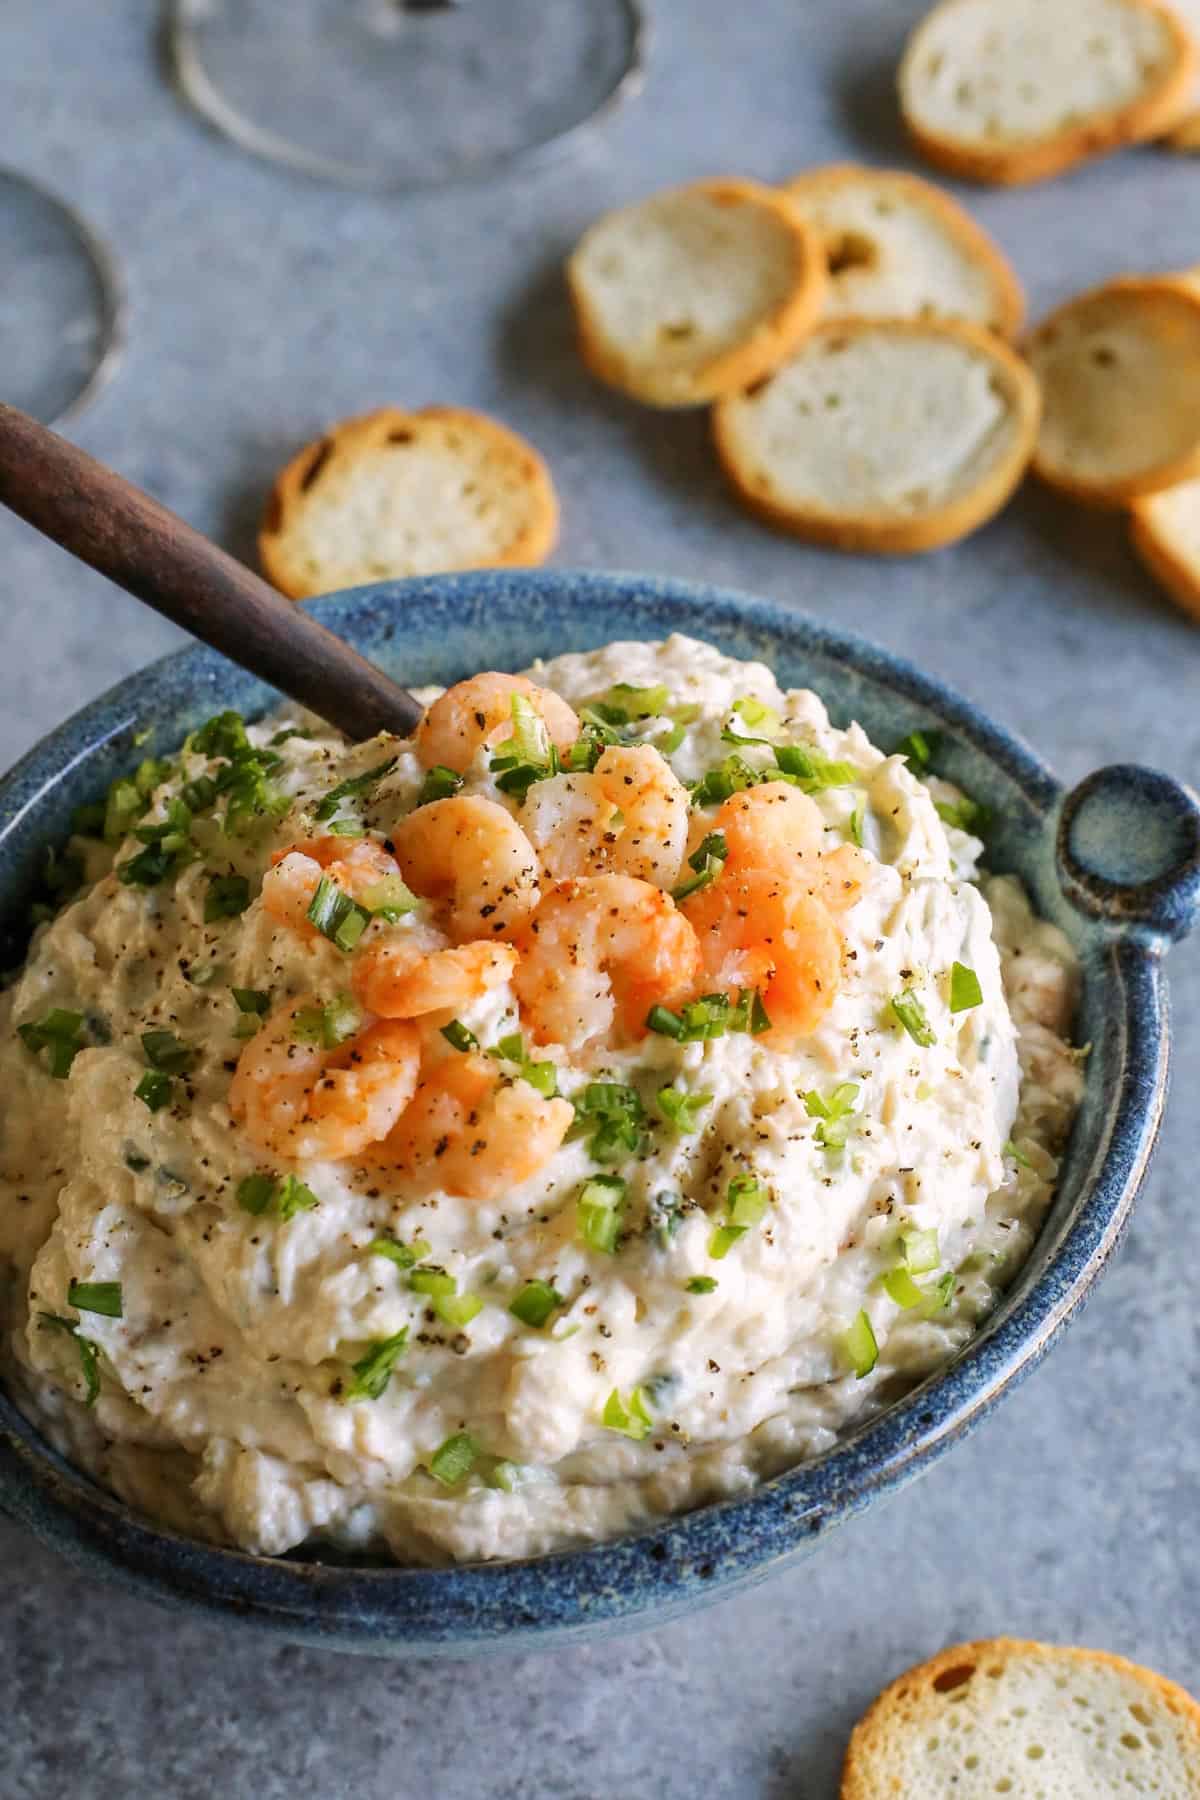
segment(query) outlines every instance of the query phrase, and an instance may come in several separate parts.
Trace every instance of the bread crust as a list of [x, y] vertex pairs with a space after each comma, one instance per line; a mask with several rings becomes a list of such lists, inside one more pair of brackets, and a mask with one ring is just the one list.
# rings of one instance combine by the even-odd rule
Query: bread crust
[[1033, 1640], [999, 1637], [948, 1647], [932, 1658], [905, 1671], [878, 1695], [853, 1729], [842, 1770], [840, 1800], [908, 1800], [889, 1766], [891, 1739], [897, 1729], [927, 1730], [932, 1720], [944, 1718], [944, 1704], [939, 1699], [926, 1719], [921, 1708], [937, 1690], [936, 1681], [981, 1662], [1009, 1659], [1108, 1666], [1130, 1677], [1193, 1731], [1200, 1754], [1200, 1706], [1182, 1687], [1153, 1671], [1117, 1655], [1074, 1647], [1049, 1645]]
[[[1164, 460], [1134, 474], [1105, 481], [1079, 478], [1063, 467], [1048, 462], [1040, 445], [1035, 449], [1031, 469], [1044, 483], [1084, 503], [1105, 508], [1122, 507], [1137, 499], [1177, 485], [1200, 474], [1200, 426], [1198, 422], [1195, 445], [1188, 452]], [[1200, 282], [1195, 281], [1189, 271], [1175, 276], [1122, 276], [1073, 297], [1041, 321], [1027, 339], [1026, 352], [1033, 353], [1038, 341], [1048, 330], [1056, 329], [1074, 310], [1088, 307], [1110, 295], [1145, 296], [1174, 295], [1193, 312], [1200, 343]]]
[[923, 33], [933, 19], [963, 4], [965, 0], [942, 0], [918, 23], [904, 51], [898, 77], [901, 111], [914, 146], [936, 166], [961, 179], [987, 184], [1019, 185], [1046, 180], [1084, 162], [1127, 145], [1154, 139], [1178, 126], [1181, 112], [1200, 67], [1200, 50], [1178, 16], [1156, 0], [1124, 0], [1131, 10], [1152, 12], [1164, 20], [1173, 42], [1174, 56], [1159, 80], [1126, 105], [1096, 112], [1046, 136], [1007, 149], [980, 141], [952, 138], [924, 126], [910, 107], [906, 77], [921, 53]]
[[734, 422], [738, 395], [720, 403], [713, 410], [713, 434], [719, 460], [741, 501], [767, 522], [797, 537], [844, 551], [904, 555], [926, 552], [957, 541], [995, 516], [1019, 485], [1033, 450], [1040, 418], [1040, 395], [1037, 382], [1026, 364], [1004, 341], [981, 328], [959, 321], [837, 319], [826, 322], [811, 335], [852, 336], [879, 333], [954, 339], [984, 356], [1003, 373], [1019, 427], [1011, 454], [994, 466], [972, 492], [916, 518], [883, 510], [855, 517], [785, 504], [757, 486], [751, 472], [740, 465]]
[[1130, 536], [1135, 552], [1154, 578], [1183, 611], [1200, 623], [1200, 559], [1190, 559], [1173, 545], [1168, 534], [1159, 527], [1154, 517], [1154, 495], [1133, 503], [1130, 513]]
[[528, 441], [488, 415], [464, 408], [430, 405], [411, 412], [387, 407], [336, 422], [320, 438], [305, 445], [277, 474], [265, 507], [258, 535], [258, 549], [263, 573], [284, 595], [301, 600], [324, 590], [296, 567], [289, 546], [288, 527], [316, 478], [331, 460], [372, 452], [403, 434], [416, 443], [429, 426], [456, 425], [464, 432], [487, 439], [499, 456], [515, 462], [527, 479], [534, 499], [528, 522], [497, 555], [484, 564], [473, 560], [453, 567], [533, 566], [546, 560], [557, 539], [559, 511], [555, 489], [546, 462]]
[[996, 315], [989, 328], [1009, 339], [1017, 337], [1025, 317], [1025, 294], [1018, 276], [997, 244], [962, 205], [936, 184], [907, 171], [878, 168], [852, 163], [839, 163], [802, 171], [783, 185], [785, 194], [802, 198], [806, 192], [828, 192], [866, 182], [875, 186], [882, 184], [936, 213], [946, 232], [974, 262], [985, 266], [996, 301]]
[[782, 363], [817, 321], [825, 298], [827, 280], [824, 254], [818, 233], [801, 219], [784, 194], [755, 182], [734, 178], [711, 178], [649, 197], [659, 199], [705, 194], [721, 205], [754, 205], [770, 214], [790, 241], [796, 277], [783, 300], [758, 320], [742, 342], [712, 357], [699, 369], [688, 371], [632, 361], [618, 345], [608, 340], [589, 292], [581, 254], [588, 234], [566, 262], [566, 279], [576, 318], [579, 347], [584, 361], [596, 378], [642, 402], [664, 410], [703, 405], [758, 380]]

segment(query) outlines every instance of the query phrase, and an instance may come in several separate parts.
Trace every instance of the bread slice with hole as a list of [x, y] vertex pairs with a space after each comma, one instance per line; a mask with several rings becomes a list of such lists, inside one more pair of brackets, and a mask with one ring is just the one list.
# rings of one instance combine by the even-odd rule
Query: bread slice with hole
[[952, 1795], [958, 1800], [988, 1800], [1005, 1793], [1017, 1800], [1102, 1800], [1103, 1795], [1154, 1794], [1161, 1800], [1195, 1800], [1200, 1794], [1200, 1707], [1180, 1686], [1134, 1663], [1106, 1653], [1005, 1638], [954, 1646], [902, 1675], [881, 1693], [853, 1730], [842, 1773], [840, 1800], [932, 1800]]
[[650, 405], [663, 408], [698, 406], [756, 380], [783, 361], [819, 316], [825, 288], [824, 258], [818, 237], [780, 193], [746, 180], [714, 179], [658, 194], [602, 217], [584, 234], [566, 266], [584, 360], [601, 380]]
[[388, 408], [342, 421], [292, 459], [274, 482], [259, 534], [260, 557], [265, 574], [284, 594], [298, 599], [373, 580], [463, 569], [541, 563], [555, 545], [559, 507], [547, 467], [531, 445], [495, 420], [473, 411], [432, 405], [411, 413]]
[[1131, 509], [1131, 538], [1137, 554], [1162, 587], [1187, 613], [1200, 623], [1200, 477], [1134, 502]]
[[1025, 306], [1019, 279], [998, 248], [964, 209], [940, 187], [906, 172], [844, 164], [806, 170], [787, 183], [784, 190], [823, 240], [830, 279], [823, 317], [951, 318], [979, 325], [1012, 338], [1021, 326]]
[[985, 182], [1020, 183], [1046, 179], [1085, 159], [1162, 134], [1177, 120], [1197, 72], [1197, 50], [1181, 20], [1155, 0], [942, 0], [915, 28], [898, 71], [900, 98], [905, 122], [918, 148], [932, 162], [958, 176]]
[[998, 512], [1020, 480], [1035, 443], [1039, 414], [1038, 386], [1024, 362], [1001, 340], [975, 326], [952, 322], [843, 320], [821, 325], [775, 376], [716, 405], [713, 422], [718, 456], [741, 498], [765, 519], [798, 536], [841, 549], [904, 554], [936, 548], [970, 532]]
[[1043, 389], [1043, 417], [1033, 468], [1047, 483], [1093, 504], [1117, 506], [1200, 475], [1200, 294], [1184, 278], [1127, 276], [1077, 297], [1050, 315], [1031, 336], [1025, 351]]

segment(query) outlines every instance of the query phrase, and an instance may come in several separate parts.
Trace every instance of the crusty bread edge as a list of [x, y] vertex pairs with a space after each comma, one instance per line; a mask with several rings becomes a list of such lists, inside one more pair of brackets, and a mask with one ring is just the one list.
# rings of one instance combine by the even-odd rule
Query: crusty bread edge
[[631, 366], [627, 358], [605, 339], [578, 268], [588, 231], [566, 263], [566, 277], [575, 315], [582, 358], [596, 378], [646, 404], [665, 410], [699, 406], [754, 382], [782, 363], [818, 320], [826, 293], [825, 258], [818, 233], [802, 220], [783, 194], [760, 184], [736, 178], [710, 178], [647, 198], [664, 198], [703, 192], [713, 197], [752, 202], [770, 210], [786, 228], [792, 240], [796, 277], [791, 293], [772, 311], [758, 321], [743, 342], [689, 374], [675, 369], [659, 377], [652, 369]]
[[732, 438], [732, 412], [739, 396], [731, 396], [713, 408], [713, 434], [718, 458], [738, 497], [765, 521], [798, 537], [844, 551], [902, 555], [922, 553], [948, 545], [987, 523], [1007, 503], [1022, 479], [1034, 447], [1040, 419], [1040, 391], [1031, 370], [1008, 344], [991, 332], [961, 321], [836, 319], [825, 322], [813, 336], [828, 333], [841, 335], [882, 332], [955, 339], [1004, 369], [1019, 428], [1012, 454], [987, 474], [974, 491], [917, 519], [885, 513], [850, 518], [822, 511], [798, 511], [762, 494], [741, 472]]
[[[1036, 448], [1031, 463], [1032, 472], [1046, 485], [1088, 505], [1108, 509], [1125, 507], [1134, 500], [1165, 490], [1200, 474], [1200, 431], [1192, 452], [1118, 481], [1101, 482], [1083, 481], [1058, 468], [1048, 466]], [[1120, 276], [1072, 297], [1044, 318], [1028, 336], [1025, 347], [1028, 352], [1038, 337], [1077, 307], [1087, 305], [1114, 292], [1137, 293], [1172, 292], [1188, 301], [1200, 316], [1200, 283], [1187, 272], [1176, 275]]]
[[886, 1752], [891, 1715], [913, 1696], [913, 1690], [928, 1690], [939, 1675], [960, 1665], [998, 1657], [1105, 1665], [1132, 1677], [1172, 1713], [1179, 1715], [1192, 1726], [1200, 1746], [1200, 1704], [1178, 1684], [1152, 1670], [1111, 1653], [1070, 1646], [1056, 1646], [1030, 1640], [1000, 1637], [950, 1646], [923, 1663], [912, 1666], [881, 1691], [854, 1727], [843, 1764], [839, 1800], [883, 1800], [886, 1795], [900, 1796], [901, 1791], [893, 1777], [891, 1787], [884, 1787], [873, 1764], [880, 1751]]
[[388, 407], [343, 419], [330, 426], [321, 437], [306, 444], [277, 474], [265, 504], [257, 539], [261, 567], [268, 580], [290, 599], [307, 599], [320, 591], [296, 576], [291, 559], [281, 548], [289, 508], [302, 502], [306, 482], [320, 462], [361, 445], [364, 449], [395, 430], [418, 430], [427, 420], [459, 421], [465, 429], [491, 437], [507, 451], [527, 459], [539, 502], [531, 527], [517, 537], [493, 563], [457, 566], [534, 566], [544, 561], [558, 540], [559, 504], [548, 466], [531, 443], [492, 417], [470, 409], [432, 405], [410, 412]]
[[948, 234], [963, 246], [967, 254], [986, 267], [996, 300], [998, 317], [991, 329], [1010, 340], [1017, 336], [1025, 319], [1026, 299], [1020, 279], [998, 244], [957, 200], [936, 184], [911, 172], [851, 163], [824, 165], [800, 172], [783, 185], [783, 193], [801, 198], [806, 189], [828, 191], [853, 184], [865, 177], [917, 197], [920, 202], [939, 214]]
[[1128, 4], [1154, 12], [1164, 19], [1175, 43], [1175, 61], [1156, 86], [1124, 106], [1095, 113], [1055, 133], [1010, 149], [990, 148], [979, 142], [951, 138], [926, 128], [909, 111], [906, 75], [919, 54], [922, 35], [931, 18], [960, 4], [962, 0], [943, 0], [920, 20], [906, 45], [897, 76], [902, 115], [914, 145], [931, 163], [960, 178], [982, 183], [1017, 185], [1046, 180], [1082, 162], [1111, 152], [1123, 146], [1159, 137], [1179, 125], [1180, 115], [1200, 68], [1200, 50], [1180, 17], [1154, 0], [1127, 0]]
[[1200, 567], [1177, 551], [1171, 542], [1169, 536], [1156, 522], [1153, 515], [1154, 495], [1133, 503], [1130, 512], [1130, 539], [1136, 554], [1156, 581], [1179, 607], [1200, 623]]

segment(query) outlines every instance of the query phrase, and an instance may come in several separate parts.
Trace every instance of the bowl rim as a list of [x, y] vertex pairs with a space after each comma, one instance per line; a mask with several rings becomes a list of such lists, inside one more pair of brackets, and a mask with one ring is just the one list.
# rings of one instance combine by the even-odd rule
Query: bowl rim
[[[385, 1654], [453, 1655], [561, 1641], [642, 1621], [655, 1623], [759, 1581], [832, 1528], [924, 1471], [1032, 1369], [1082, 1305], [1119, 1241], [1154, 1146], [1165, 1096], [1170, 1030], [1159, 946], [1114, 929], [1099, 947], [1122, 1027], [1117, 1088], [1052, 1258], [1022, 1294], [1020, 1274], [989, 1319], [957, 1355], [884, 1411], [853, 1428], [829, 1450], [736, 1496], [656, 1519], [621, 1537], [520, 1559], [425, 1568], [264, 1557], [195, 1540], [146, 1519], [51, 1450], [0, 1386], [0, 1504], [61, 1552], [162, 1601], [200, 1608], [291, 1639]], [[308, 603], [324, 624], [361, 630], [375, 605], [392, 606], [402, 636], [404, 608], [421, 617], [423, 600], [443, 608], [468, 599], [513, 606], [538, 595], [579, 608], [590, 596], [634, 607], [640, 599], [680, 612], [675, 630], [718, 637], [723, 623], [787, 644], [792, 656], [819, 655], [938, 719], [1018, 784], [1045, 829], [1063, 800], [1062, 788], [1031, 748], [952, 688], [870, 641], [781, 604], [710, 584], [624, 572], [544, 569], [480, 571], [365, 584]], [[128, 727], [112, 714], [134, 710], [174, 677], [218, 683], [231, 667], [214, 652], [191, 644], [126, 677], [42, 739], [0, 781], [0, 844], [76, 762]]]

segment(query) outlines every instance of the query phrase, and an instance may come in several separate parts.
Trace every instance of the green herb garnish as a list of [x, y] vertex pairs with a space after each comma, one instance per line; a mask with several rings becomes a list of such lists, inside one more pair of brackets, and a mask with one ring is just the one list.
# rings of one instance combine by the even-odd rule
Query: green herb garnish
[[232, 987], [231, 992], [238, 1011], [244, 1015], [263, 1016], [269, 1011], [270, 997], [266, 991]]
[[780, 774], [811, 795], [832, 787], [857, 784], [862, 778], [859, 771], [849, 763], [829, 758], [809, 746], [793, 745], [775, 746], [774, 753]]
[[472, 1471], [479, 1453], [478, 1447], [469, 1433], [461, 1432], [448, 1437], [434, 1454], [427, 1465], [429, 1474], [443, 1486], [456, 1486]]
[[332, 820], [337, 813], [343, 800], [367, 794], [373, 787], [396, 767], [399, 758], [393, 757], [357, 776], [347, 779], [329, 791], [321, 800], [315, 810], [315, 819], [320, 822]]
[[372, 1342], [363, 1357], [352, 1365], [353, 1381], [347, 1385], [342, 1396], [345, 1401], [375, 1400], [381, 1397], [386, 1389], [397, 1362], [406, 1349], [408, 1330], [406, 1325], [390, 1338]]
[[38, 1022], [27, 1022], [17, 1027], [22, 1042], [36, 1055], [44, 1049], [48, 1050], [47, 1066], [50, 1074], [57, 1079], [65, 1079], [77, 1054], [86, 1046], [83, 1034], [84, 1018], [82, 1014], [54, 1007]]
[[614, 1389], [607, 1399], [601, 1417], [602, 1424], [608, 1429], [626, 1436], [635, 1441], [643, 1441], [653, 1428], [653, 1420], [648, 1410], [642, 1388], [634, 1387], [630, 1392], [627, 1402], [622, 1400], [619, 1390]]
[[367, 1247], [367, 1254], [385, 1257], [402, 1270], [409, 1270], [431, 1252], [431, 1246], [424, 1239], [416, 1239], [410, 1245], [388, 1238], [380, 1238], [372, 1241]]
[[853, 1122], [853, 1109], [860, 1090], [857, 1083], [839, 1083], [825, 1099], [816, 1089], [807, 1091], [802, 1097], [809, 1116], [818, 1120], [815, 1136], [818, 1143], [827, 1150], [840, 1150], [844, 1147]]
[[689, 1094], [673, 1086], [666, 1086], [657, 1091], [656, 1102], [662, 1115], [677, 1136], [690, 1135], [700, 1129], [699, 1114], [713, 1101], [713, 1093]]
[[554, 1312], [565, 1304], [565, 1297], [548, 1282], [538, 1279], [532, 1279], [524, 1284], [511, 1301], [509, 1307], [510, 1313], [523, 1323], [534, 1329], [543, 1329]]
[[419, 807], [453, 796], [459, 792], [464, 784], [463, 775], [443, 765], [435, 765], [426, 771], [416, 804]]
[[394, 923], [417, 908], [420, 903], [418, 898], [399, 876], [388, 876], [364, 889], [362, 896], [362, 903], [373, 917], [381, 918], [387, 922]]
[[716, 1290], [718, 1286], [718, 1282], [716, 1278], [709, 1276], [695, 1276], [687, 1280], [685, 1287], [687, 1292], [699, 1295], [708, 1294]]
[[704, 775], [692, 790], [692, 804], [698, 808], [719, 804], [735, 793], [756, 785], [770, 778], [767, 772], [758, 770], [736, 753], [731, 753]]
[[151, 1112], [156, 1112], [171, 1102], [173, 1091], [173, 1082], [170, 1076], [162, 1072], [150, 1069], [146, 1071], [135, 1088], [135, 1097], [141, 1099]]
[[919, 999], [910, 988], [890, 1001], [890, 1010], [918, 1046], [928, 1047], [936, 1043], [936, 1036]]
[[285, 1223], [301, 1211], [311, 1210], [319, 1204], [317, 1195], [294, 1175], [279, 1178], [261, 1173], [255, 1173], [241, 1179], [236, 1190], [237, 1203], [241, 1209], [258, 1217], [271, 1210]]
[[678, 903], [711, 884], [721, 873], [728, 854], [725, 836], [721, 831], [714, 831], [706, 836], [695, 852], [688, 859], [688, 864], [695, 872], [693, 876], [672, 890], [672, 898]]
[[978, 977], [972, 969], [956, 961], [952, 964], [950, 984], [950, 1010], [952, 1014], [975, 1008], [982, 1004], [983, 995]]
[[122, 1284], [118, 1282], [73, 1282], [68, 1286], [67, 1303], [81, 1311], [86, 1311], [108, 1317], [119, 1318], [123, 1316]]
[[839, 1346], [851, 1365], [857, 1379], [862, 1379], [872, 1371], [878, 1359], [878, 1344], [869, 1318], [865, 1310], [860, 1310], [850, 1327], [840, 1335]]
[[186, 1045], [172, 1032], [163, 1030], [153, 1030], [141, 1034], [141, 1043], [149, 1068], [171, 1075], [183, 1074], [193, 1065], [196, 1053]]
[[522, 1033], [509, 1033], [488, 1050], [488, 1054], [497, 1059], [511, 1062], [516, 1065], [520, 1076], [541, 1095], [546, 1098], [556, 1097], [558, 1092], [556, 1066], [550, 1061], [537, 1062], [527, 1057]]
[[249, 882], [245, 876], [233, 874], [212, 877], [208, 885], [204, 906], [204, 923], [213, 923], [240, 915], [250, 904]]
[[370, 913], [326, 875], [322, 875], [306, 914], [307, 919], [328, 939], [346, 953], [355, 947], [371, 918]]
[[441, 1036], [456, 1050], [462, 1052], [475, 1051], [479, 1049], [479, 1039], [459, 1020], [455, 1019], [441, 1029]]
[[236, 1191], [237, 1203], [241, 1209], [255, 1216], [265, 1213], [270, 1204], [276, 1185], [274, 1176], [258, 1173], [254, 1173], [243, 1178], [238, 1184]]
[[85, 1395], [84, 1404], [88, 1407], [93, 1406], [100, 1392], [99, 1345], [79, 1332], [78, 1321], [41, 1311], [38, 1316], [40, 1327], [58, 1330], [72, 1337], [76, 1345], [85, 1384]]
[[617, 1163], [638, 1152], [642, 1146], [645, 1113], [637, 1090], [624, 1084], [591, 1081], [573, 1100], [576, 1116], [572, 1135], [588, 1137], [588, 1151], [593, 1160], [605, 1164]]
[[949, 827], [961, 830], [977, 837], [983, 837], [990, 822], [990, 810], [982, 804], [973, 800], [964, 794], [956, 801], [935, 800], [934, 805], [939, 817]]
[[889, 754], [905, 756], [915, 771], [922, 771], [928, 768], [941, 746], [941, 733], [934, 731], [915, 730], [898, 742]]
[[576, 1215], [579, 1233], [584, 1243], [592, 1250], [611, 1255], [615, 1253], [619, 1242], [626, 1195], [626, 1182], [619, 1177], [599, 1174], [584, 1183], [577, 1198]]

